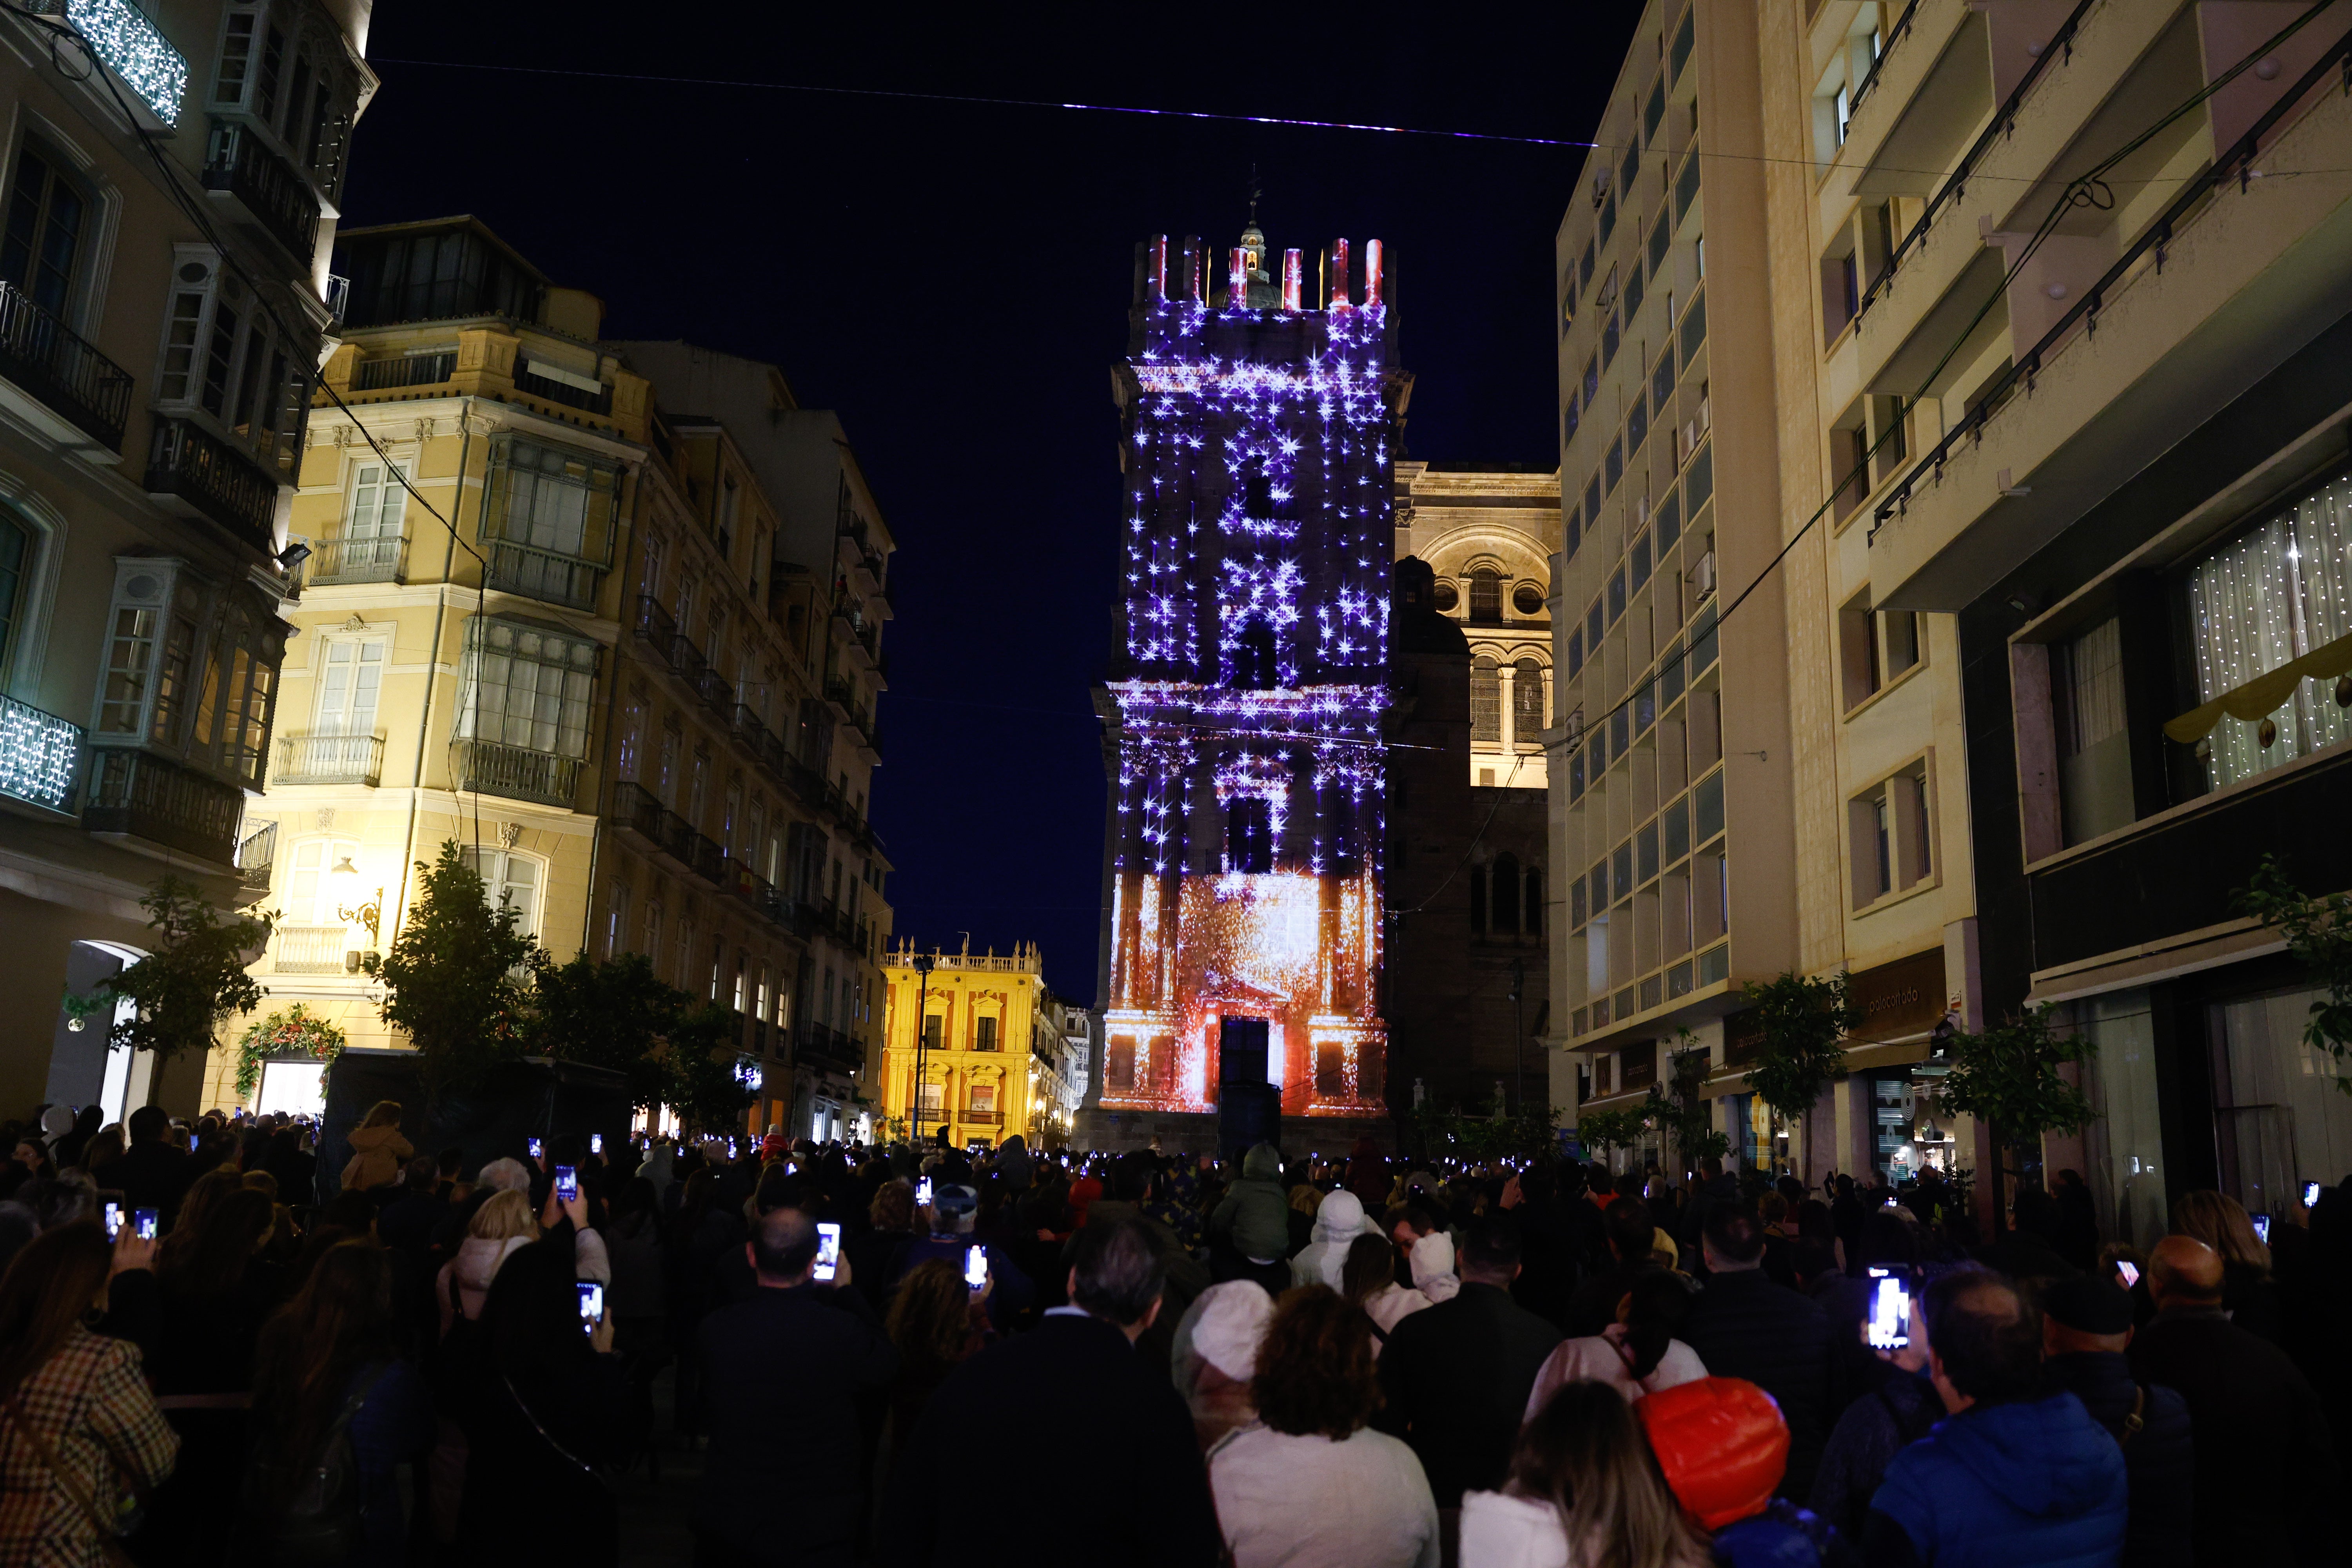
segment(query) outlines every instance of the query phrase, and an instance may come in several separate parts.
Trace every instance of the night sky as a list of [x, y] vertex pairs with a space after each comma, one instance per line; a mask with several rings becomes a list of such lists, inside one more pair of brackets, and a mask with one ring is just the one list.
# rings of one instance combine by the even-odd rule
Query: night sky
[[368, 48], [383, 85], [356, 133], [345, 226], [473, 212], [558, 281], [603, 297], [610, 338], [685, 339], [781, 364], [803, 405], [837, 408], [898, 545], [873, 819], [898, 868], [889, 888], [899, 933], [926, 945], [1043, 943], [1048, 984], [1073, 999], [1094, 999], [1104, 787], [1088, 689], [1100, 679], [1111, 635], [1119, 486], [1108, 366], [1123, 353], [1134, 242], [1158, 231], [1229, 245], [1244, 225], [1255, 165], [1270, 248], [1315, 251], [1336, 237], [1382, 238], [1399, 292], [1403, 363], [1415, 373], [1404, 456], [1548, 468], [1556, 463], [1551, 242], [1583, 154], [1570, 148], [724, 85], [788, 83], [907, 93], [1150, 107], [1570, 139], [1591, 135], [1640, 6], [1079, 6], [1047, 19], [941, 18], [901, 7], [616, 6], [502, 0], [469, 6], [379, 5]]

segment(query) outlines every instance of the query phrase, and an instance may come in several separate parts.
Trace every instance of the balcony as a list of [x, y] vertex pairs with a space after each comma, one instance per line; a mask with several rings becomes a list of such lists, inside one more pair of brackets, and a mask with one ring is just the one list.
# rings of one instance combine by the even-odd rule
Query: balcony
[[355, 368], [351, 385], [352, 392], [368, 392], [437, 384], [450, 380], [455, 374], [457, 356], [455, 350], [426, 353], [400, 355], [362, 361]]
[[362, 784], [373, 788], [380, 780], [385, 739], [380, 734], [313, 733], [283, 735], [277, 738], [278, 757], [270, 781], [276, 784]]
[[273, 548], [278, 480], [241, 450], [186, 418], [161, 417], [156, 420], [154, 439], [143, 486], [150, 498], [184, 513], [206, 517], [239, 541], [267, 553]]
[[127, 0], [35, 0], [27, 8], [35, 14], [64, 16], [87, 38], [94, 54], [127, 88], [161, 129], [168, 130], [176, 124], [188, 78], [188, 62], [152, 23]]
[[337, 975], [347, 973], [346, 951], [350, 938], [350, 928], [341, 922], [328, 925], [279, 925], [272, 931], [273, 973], [285, 974]]
[[517, 390], [543, 400], [600, 415], [608, 415], [612, 412], [613, 388], [604, 384], [584, 384], [590, 378], [577, 377], [554, 366], [533, 367], [529, 361], [518, 362], [513, 376]]
[[795, 1063], [820, 1068], [829, 1068], [855, 1074], [864, 1067], [864, 1052], [857, 1043], [843, 1032], [820, 1023], [810, 1021], [802, 1024], [797, 1030]]
[[496, 742], [458, 738], [452, 745], [454, 787], [459, 792], [479, 792], [567, 808], [573, 805], [582, 760]]
[[236, 853], [241, 894], [248, 904], [267, 898], [272, 885], [275, 852], [278, 835], [278, 822], [265, 822], [240, 840]]
[[318, 202], [304, 175], [265, 143], [257, 131], [249, 123], [216, 119], [213, 121], [207, 161], [201, 176], [206, 190], [233, 197], [254, 226], [273, 238], [306, 268], [314, 258], [320, 214]]
[[688, 821], [664, 807], [656, 796], [635, 783], [622, 781], [614, 785], [612, 817], [678, 863], [683, 868], [724, 889], [729, 883], [728, 858], [718, 844], [696, 831]]
[[131, 376], [10, 283], [0, 279], [0, 374], [72, 426], [116, 453], [121, 451], [133, 386]]
[[596, 608], [604, 568], [591, 562], [503, 540], [487, 540], [486, 587], [592, 613]]
[[238, 847], [236, 835], [245, 802], [244, 791], [196, 773], [171, 760], [128, 746], [100, 746], [94, 751], [89, 797], [82, 814], [83, 828], [94, 834], [130, 836], [195, 857], [224, 869], [235, 867]]
[[404, 533], [399, 536], [335, 537], [311, 542], [311, 554], [304, 563], [305, 581], [314, 585], [404, 582], [408, 542]]

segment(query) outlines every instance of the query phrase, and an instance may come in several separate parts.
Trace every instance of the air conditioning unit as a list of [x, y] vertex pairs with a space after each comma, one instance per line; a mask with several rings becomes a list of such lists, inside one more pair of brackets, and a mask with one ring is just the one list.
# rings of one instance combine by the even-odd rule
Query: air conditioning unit
[[1697, 599], [1702, 601], [1715, 593], [1717, 588], [1716, 555], [1710, 550], [1700, 556], [1692, 572]]

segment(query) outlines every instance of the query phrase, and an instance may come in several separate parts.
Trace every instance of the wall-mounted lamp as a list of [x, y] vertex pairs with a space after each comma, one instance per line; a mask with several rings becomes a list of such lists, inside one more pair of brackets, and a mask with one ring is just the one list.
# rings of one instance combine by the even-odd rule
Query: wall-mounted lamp
[[362, 924], [368, 930], [371, 949], [379, 942], [383, 889], [380, 886], [368, 900], [351, 904], [341, 901], [357, 891], [359, 873], [350, 855], [341, 857], [330, 872], [339, 894], [337, 918], [349, 924]]

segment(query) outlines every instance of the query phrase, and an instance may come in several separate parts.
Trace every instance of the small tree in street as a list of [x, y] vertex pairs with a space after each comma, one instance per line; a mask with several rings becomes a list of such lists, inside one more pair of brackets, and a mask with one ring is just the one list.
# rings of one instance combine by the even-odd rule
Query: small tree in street
[[1578, 1141], [1589, 1153], [1605, 1163], [1608, 1154], [1615, 1150], [1635, 1147], [1651, 1122], [1647, 1110], [1629, 1108], [1612, 1110], [1580, 1110], [1576, 1128]]
[[[129, 1016], [111, 1025], [110, 1044], [152, 1052], [159, 1064], [188, 1049], [209, 1050], [220, 1027], [230, 1018], [256, 1008], [267, 994], [247, 970], [267, 943], [275, 916], [225, 918], [192, 884], [166, 876], [140, 901], [156, 935], [153, 951], [96, 986], [90, 998], [68, 997], [67, 1011], [77, 1018], [130, 1001]], [[149, 1081], [160, 1089], [160, 1073]]]
[[445, 842], [434, 863], [418, 862], [419, 889], [404, 925], [386, 952], [363, 956], [362, 972], [384, 984], [385, 994], [379, 1009], [386, 1023], [404, 1032], [420, 1055], [427, 1099], [468, 1081], [497, 1061], [521, 1054], [532, 975], [547, 960], [534, 941], [518, 929], [519, 910], [488, 902], [484, 880], [452, 841]]
[[541, 1054], [611, 1069], [624, 1075], [634, 1108], [646, 1110], [664, 1102], [672, 1087], [660, 1047], [688, 1005], [688, 996], [656, 978], [649, 957], [630, 952], [608, 961], [597, 961], [582, 952], [563, 965], [546, 964], [536, 971], [533, 983], [534, 1012], [529, 1027], [530, 1048]]
[[[2233, 908], [2284, 935], [2289, 953], [2309, 970], [2326, 994], [2311, 1005], [2303, 1037], [2307, 1047], [2327, 1052], [2341, 1068], [2352, 1055], [2352, 894], [2339, 893], [2323, 899], [2305, 895], [2289, 880], [2274, 857], [2265, 855], [2248, 887], [2234, 896]], [[2352, 1095], [2352, 1077], [2340, 1070], [2335, 1076], [2338, 1090]]]
[[673, 1024], [659, 1056], [667, 1081], [662, 1096], [687, 1132], [724, 1133], [740, 1131], [743, 1115], [758, 1098], [756, 1090], [740, 1077], [739, 1016], [725, 1008], [705, 1005], [686, 1014]]
[[[2095, 1053], [2092, 1040], [2079, 1034], [2058, 1035], [2048, 1025], [2053, 1008], [2046, 1004], [2011, 1023], [1977, 1035], [1955, 1034], [1948, 1048], [1953, 1066], [1934, 1098], [1937, 1108], [1946, 1113], [1965, 1112], [1986, 1123], [1993, 1147], [2008, 1152], [2014, 1163], [2005, 1173], [2022, 1179], [2045, 1134], [2076, 1132], [2097, 1118], [2084, 1089], [2059, 1075], [2061, 1066], [2086, 1061]], [[1997, 1198], [1995, 1224], [2000, 1224]]]
[[1771, 981], [1746, 988], [1762, 1034], [1762, 1046], [1747, 1076], [1757, 1095], [1783, 1121], [1803, 1119], [1806, 1173], [1809, 1181], [1812, 1163], [1811, 1113], [1826, 1088], [1849, 1077], [1843, 1042], [1864, 1023], [1864, 1011], [1853, 997], [1848, 974], [1842, 971], [1819, 980], [1787, 972]]
[[1719, 1157], [1729, 1150], [1729, 1139], [1712, 1126], [1712, 1113], [1703, 1094], [1709, 1067], [1708, 1055], [1689, 1030], [1680, 1030], [1676, 1045], [1671, 1053], [1664, 1080], [1651, 1086], [1644, 1107], [1645, 1118], [1672, 1141], [1680, 1160], [1690, 1169], [1702, 1158]]

